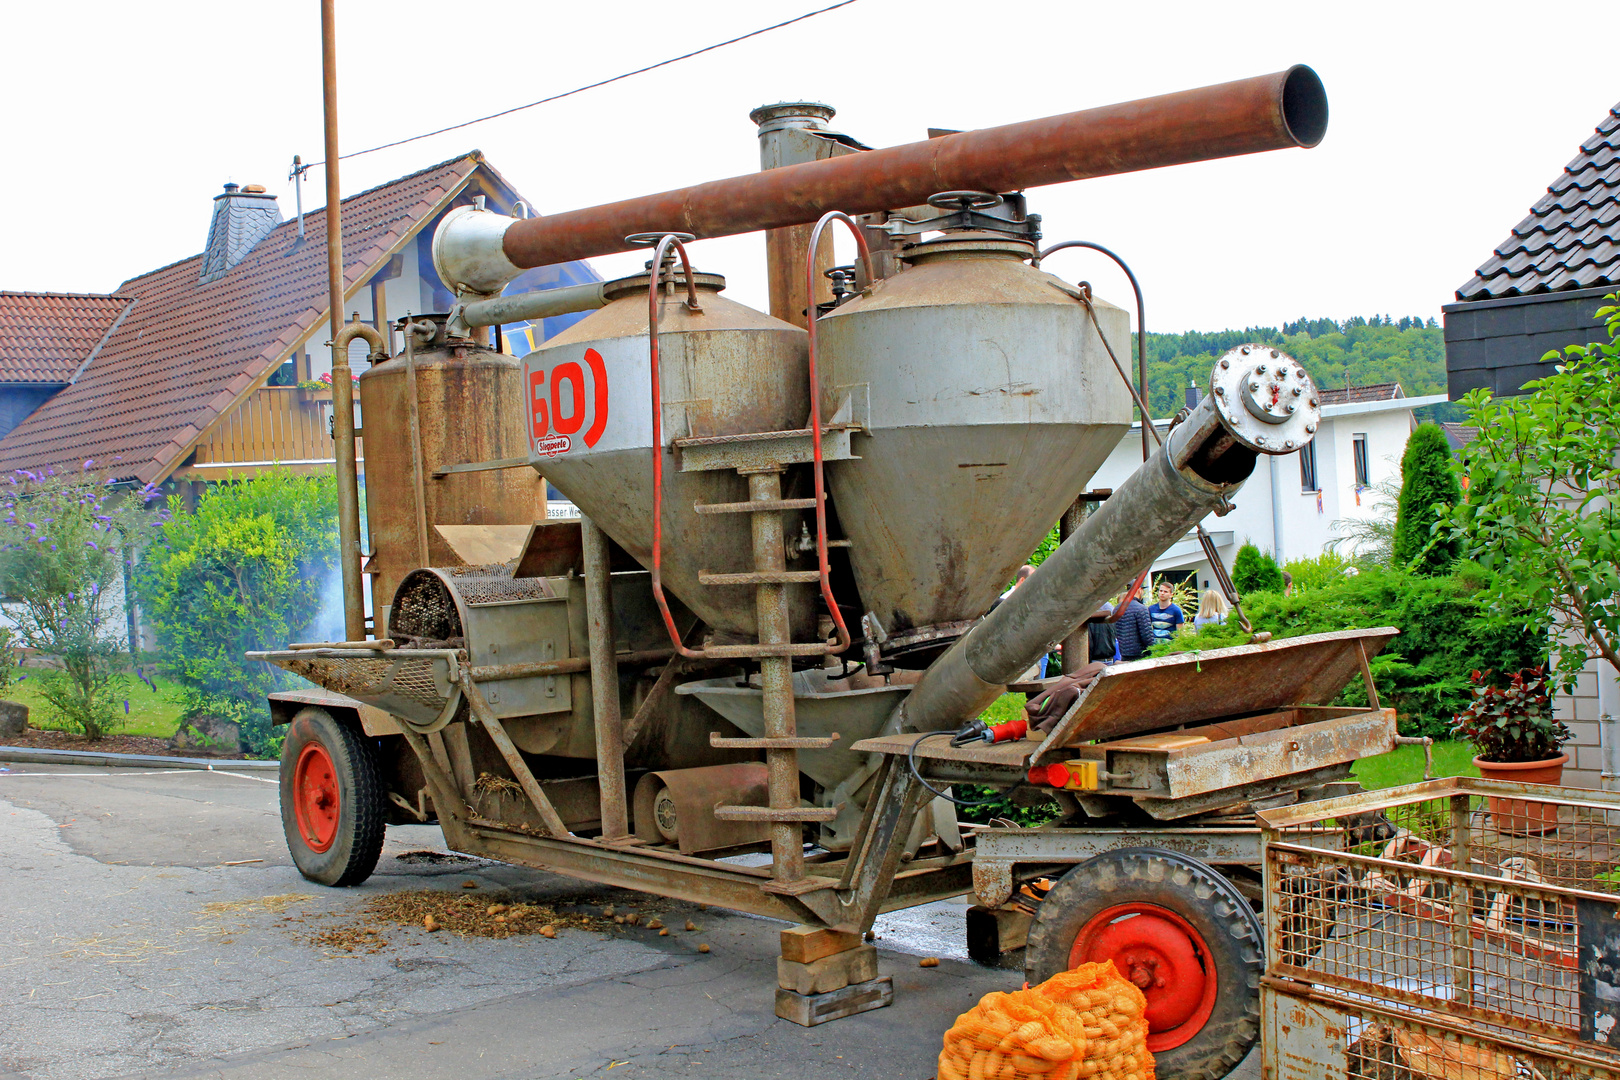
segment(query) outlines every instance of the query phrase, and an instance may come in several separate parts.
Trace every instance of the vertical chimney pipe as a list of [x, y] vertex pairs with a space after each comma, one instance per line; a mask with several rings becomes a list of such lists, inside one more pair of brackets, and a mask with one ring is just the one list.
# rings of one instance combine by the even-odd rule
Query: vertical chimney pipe
[[329, 288], [329, 324], [332, 335], [332, 385], [340, 547], [339, 558], [344, 601], [345, 635], [348, 640], [362, 640], [366, 637], [360, 556], [358, 486], [353, 407], [353, 385], [347, 353], [348, 340], [341, 332], [344, 292], [336, 86], [335, 0], [321, 0], [323, 104], [326, 186], [326, 218]]

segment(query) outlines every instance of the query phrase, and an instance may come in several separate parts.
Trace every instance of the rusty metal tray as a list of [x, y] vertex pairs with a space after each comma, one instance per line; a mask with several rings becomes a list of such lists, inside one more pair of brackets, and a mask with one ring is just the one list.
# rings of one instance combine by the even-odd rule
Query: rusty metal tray
[[1104, 670], [1053, 728], [1033, 762], [1038, 765], [1065, 757], [1069, 748], [1080, 744], [1303, 705], [1328, 705], [1356, 677], [1363, 674], [1365, 661], [1378, 653], [1399, 631], [1391, 626], [1371, 629], [1349, 630], [1122, 663]]

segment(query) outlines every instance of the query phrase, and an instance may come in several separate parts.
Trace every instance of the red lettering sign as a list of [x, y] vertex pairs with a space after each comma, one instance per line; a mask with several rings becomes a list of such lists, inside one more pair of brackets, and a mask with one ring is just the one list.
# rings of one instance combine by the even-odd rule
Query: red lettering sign
[[[571, 361], [556, 364], [551, 370], [551, 385], [548, 393], [546, 388], [547, 374], [544, 369], [536, 369], [528, 373], [532, 432], [538, 455], [553, 456], [567, 452], [573, 445], [570, 437], [590, 423], [583, 436], [584, 445], [593, 448], [605, 432], [609, 408], [608, 378], [604, 359], [596, 349], [586, 349], [583, 359], [590, 370], [591, 393], [587, 397], [585, 372], [579, 363]], [[562, 390], [565, 384], [569, 387], [566, 396]]]

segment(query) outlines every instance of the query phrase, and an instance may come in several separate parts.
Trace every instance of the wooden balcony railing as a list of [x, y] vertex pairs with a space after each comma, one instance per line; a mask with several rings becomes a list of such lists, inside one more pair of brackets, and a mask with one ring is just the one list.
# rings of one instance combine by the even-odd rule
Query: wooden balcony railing
[[[330, 465], [334, 460], [334, 445], [330, 432], [331, 400], [320, 400], [319, 392], [303, 391], [293, 387], [260, 387], [237, 408], [220, 419], [206, 438], [197, 444], [194, 468], [218, 470], [241, 467]], [[357, 444], [357, 455], [363, 458], [363, 447]]]

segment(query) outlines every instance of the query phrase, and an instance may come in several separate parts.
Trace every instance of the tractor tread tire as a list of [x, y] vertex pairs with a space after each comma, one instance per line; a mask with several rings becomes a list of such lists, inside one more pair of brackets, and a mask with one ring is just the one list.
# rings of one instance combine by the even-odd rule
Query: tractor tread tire
[[1144, 847], [1115, 850], [1075, 865], [1053, 886], [1041, 903], [1030, 930], [1026, 954], [1026, 977], [1031, 987], [1069, 968], [1069, 956], [1080, 931], [1096, 914], [1112, 906], [1133, 901], [1158, 905], [1178, 914], [1200, 932], [1213, 956], [1221, 982], [1214, 1010], [1203, 1029], [1182, 1045], [1155, 1054], [1157, 1076], [1179, 1080], [1220, 1080], [1240, 1064], [1258, 1041], [1260, 1030], [1259, 986], [1264, 967], [1264, 933], [1260, 922], [1242, 895], [1216, 871], [1197, 860], [1163, 849]]
[[[373, 874], [383, 848], [388, 813], [383, 772], [376, 748], [357, 726], [340, 721], [324, 709], [312, 706], [301, 709], [288, 726], [280, 761], [281, 818], [285, 837], [294, 862], [305, 879], [335, 888], [359, 885]], [[319, 741], [330, 755], [339, 780], [340, 812], [337, 838], [326, 852], [315, 852], [300, 835], [290, 794], [300, 750], [311, 741]]]

